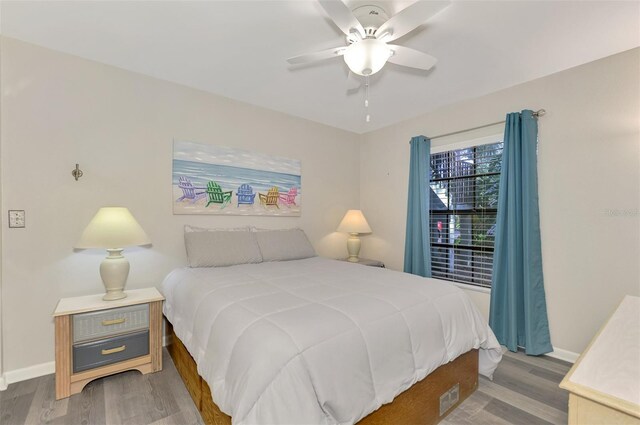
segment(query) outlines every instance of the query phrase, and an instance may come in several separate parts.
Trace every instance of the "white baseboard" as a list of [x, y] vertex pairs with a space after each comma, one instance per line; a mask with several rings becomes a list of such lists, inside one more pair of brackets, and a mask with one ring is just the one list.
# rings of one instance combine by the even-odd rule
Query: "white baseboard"
[[52, 361], [23, 368], [5, 372], [3, 376], [0, 379], [0, 390], [4, 390], [10, 384], [34, 378], [55, 373], [55, 362]]
[[545, 355], [547, 356], [572, 363], [576, 362], [580, 354], [559, 348], [553, 347], [554, 351]]

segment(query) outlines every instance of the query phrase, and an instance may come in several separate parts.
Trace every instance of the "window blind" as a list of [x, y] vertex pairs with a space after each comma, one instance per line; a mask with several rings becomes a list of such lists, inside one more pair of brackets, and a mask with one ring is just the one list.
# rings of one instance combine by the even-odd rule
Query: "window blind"
[[432, 277], [484, 287], [490, 287], [492, 270], [501, 162], [503, 143], [500, 142], [431, 154], [430, 160], [430, 235], [432, 270]]

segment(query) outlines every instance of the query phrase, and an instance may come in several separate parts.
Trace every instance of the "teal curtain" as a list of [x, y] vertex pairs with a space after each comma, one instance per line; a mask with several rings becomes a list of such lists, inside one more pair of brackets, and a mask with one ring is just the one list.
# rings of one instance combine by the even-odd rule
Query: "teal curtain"
[[412, 137], [410, 144], [410, 163], [407, 217], [404, 262], [404, 271], [410, 273], [426, 277], [431, 277], [431, 261], [429, 227], [429, 177], [430, 151], [431, 141], [424, 136]]
[[490, 313], [490, 325], [500, 343], [513, 352], [522, 347], [528, 355], [539, 355], [553, 351], [550, 339], [543, 276], [539, 219], [537, 172], [537, 122], [531, 110], [525, 110], [520, 113], [511, 113], [507, 115], [504, 138], [495, 238]]

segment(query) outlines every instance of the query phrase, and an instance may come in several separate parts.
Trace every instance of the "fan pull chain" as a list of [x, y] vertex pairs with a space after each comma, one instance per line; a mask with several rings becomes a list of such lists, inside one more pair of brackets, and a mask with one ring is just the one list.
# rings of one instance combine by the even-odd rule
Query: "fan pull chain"
[[366, 114], [365, 119], [366, 122], [369, 123], [371, 118], [368, 110], [369, 106], [369, 97], [370, 93], [369, 86], [369, 76], [365, 76], [365, 99], [364, 103], [365, 109]]

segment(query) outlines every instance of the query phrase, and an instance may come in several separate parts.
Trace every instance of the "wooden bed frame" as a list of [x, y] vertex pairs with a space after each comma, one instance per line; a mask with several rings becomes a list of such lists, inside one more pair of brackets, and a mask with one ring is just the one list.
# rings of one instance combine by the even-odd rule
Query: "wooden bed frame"
[[[438, 368], [421, 381], [396, 397], [393, 402], [382, 406], [357, 423], [360, 425], [417, 424], [424, 425], [437, 423], [476, 390], [478, 383], [478, 350], [471, 350], [453, 361]], [[180, 340], [174, 333], [172, 326], [167, 320], [167, 331], [169, 338], [168, 351], [177, 369], [202, 417], [205, 424], [210, 425], [231, 425], [231, 417], [223, 413], [213, 401], [210, 389], [207, 383], [198, 375], [196, 363]], [[440, 397], [456, 385], [459, 384], [459, 400], [440, 415]]]

